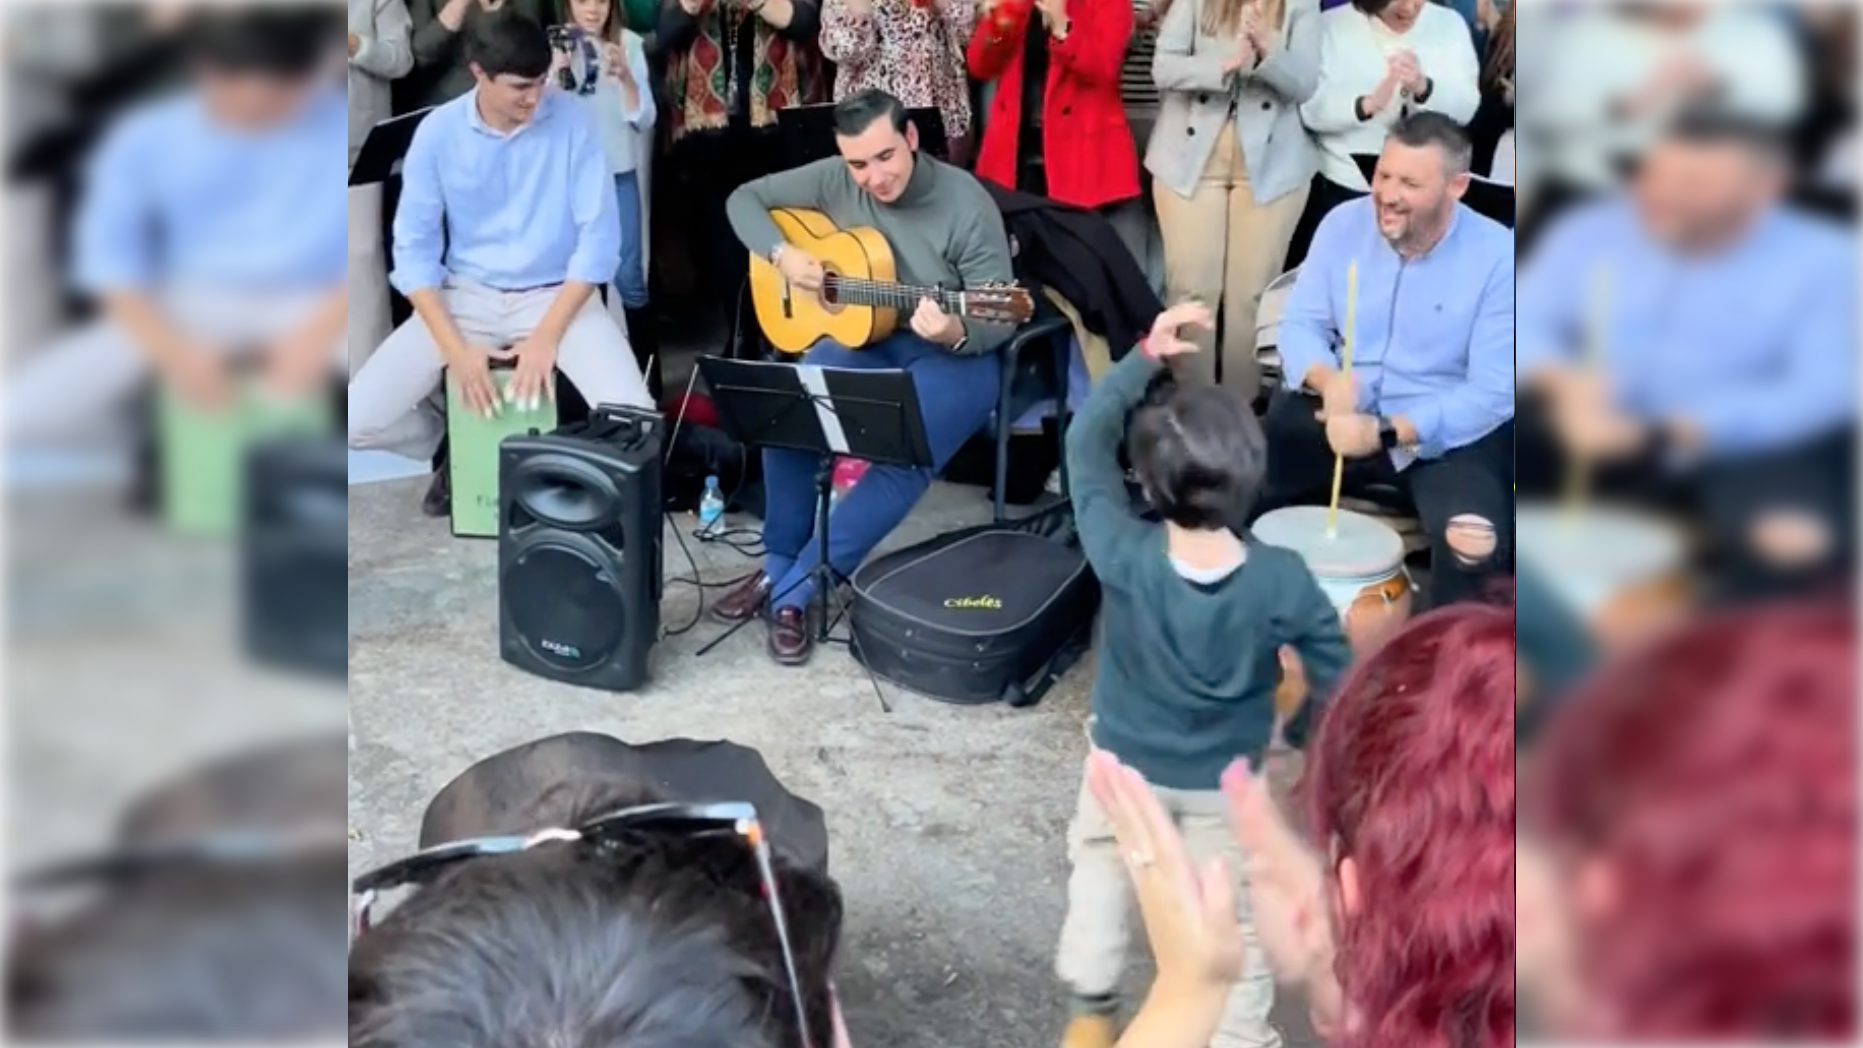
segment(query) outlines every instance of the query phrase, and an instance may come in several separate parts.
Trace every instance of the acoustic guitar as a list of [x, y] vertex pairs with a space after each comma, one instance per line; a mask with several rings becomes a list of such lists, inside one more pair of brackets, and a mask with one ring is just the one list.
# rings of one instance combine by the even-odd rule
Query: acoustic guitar
[[1035, 312], [1031, 293], [1013, 283], [955, 290], [898, 283], [894, 255], [882, 234], [871, 228], [839, 229], [827, 216], [812, 210], [780, 209], [769, 213], [787, 242], [821, 263], [826, 276], [819, 294], [792, 288], [769, 259], [752, 255], [750, 277], [752, 300], [760, 327], [773, 346], [785, 354], [802, 354], [823, 338], [854, 349], [868, 346], [892, 334], [916, 309], [921, 299], [932, 298], [945, 312], [968, 319], [1014, 326], [1026, 322]]

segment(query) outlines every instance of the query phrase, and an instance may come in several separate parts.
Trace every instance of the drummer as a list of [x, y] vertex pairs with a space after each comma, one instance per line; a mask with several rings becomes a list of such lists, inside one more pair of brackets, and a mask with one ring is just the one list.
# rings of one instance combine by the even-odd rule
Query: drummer
[[1721, 600], [1757, 597], [1836, 576], [1847, 556], [1856, 401], [1857, 322], [1853, 295], [1858, 276], [1856, 235], [1780, 203], [1791, 169], [1782, 139], [1764, 127], [1710, 112], [1685, 113], [1649, 153], [1628, 193], [1576, 212], [1551, 229], [1521, 283], [1520, 357], [1527, 424], [1520, 455], [1526, 494], [1559, 490], [1571, 454], [1591, 459], [1590, 483], [1601, 495], [1697, 513], [1723, 570], [1712, 580]]
[[[1271, 453], [1261, 513], [1328, 498], [1336, 456], [1346, 459], [1346, 491], [1378, 486], [1396, 489], [1413, 502], [1432, 549], [1427, 607], [1482, 597], [1492, 576], [1511, 564], [1514, 379], [1514, 239], [1511, 231], [1460, 203], [1470, 183], [1471, 142], [1459, 124], [1437, 113], [1416, 112], [1399, 119], [1386, 139], [1370, 196], [1338, 207], [1323, 220], [1288, 302], [1279, 335], [1287, 388], [1276, 392], [1264, 424]], [[1357, 317], [1349, 371], [1341, 351], [1349, 313]], [[1350, 271], [1357, 266], [1357, 301], [1349, 306]]]

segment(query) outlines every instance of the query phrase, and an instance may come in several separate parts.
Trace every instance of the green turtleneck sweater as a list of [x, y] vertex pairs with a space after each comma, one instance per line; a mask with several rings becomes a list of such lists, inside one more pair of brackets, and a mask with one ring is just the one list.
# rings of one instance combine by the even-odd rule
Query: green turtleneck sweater
[[[751, 254], [768, 258], [784, 240], [768, 212], [785, 207], [821, 211], [840, 228], [872, 227], [884, 236], [894, 255], [899, 282], [920, 287], [963, 288], [1014, 281], [1008, 237], [1000, 212], [983, 186], [967, 172], [920, 153], [906, 191], [893, 204], [881, 203], [856, 185], [844, 161], [831, 157], [747, 183], [732, 194], [726, 206], [733, 231]], [[997, 349], [1015, 333], [1012, 326], [966, 321], [965, 354], [977, 354]]]

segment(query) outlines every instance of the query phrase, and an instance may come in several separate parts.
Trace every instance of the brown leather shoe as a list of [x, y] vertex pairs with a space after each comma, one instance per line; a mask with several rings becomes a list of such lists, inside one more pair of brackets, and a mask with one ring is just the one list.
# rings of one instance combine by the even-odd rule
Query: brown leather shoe
[[806, 610], [797, 608], [786, 607], [775, 610], [769, 618], [767, 647], [770, 655], [779, 664], [785, 666], [801, 666], [808, 661], [812, 651], [813, 639], [809, 631]]
[[760, 571], [721, 598], [712, 608], [710, 613], [714, 619], [727, 623], [736, 623], [749, 620], [762, 613], [768, 601], [772, 587], [772, 580], [764, 573]]

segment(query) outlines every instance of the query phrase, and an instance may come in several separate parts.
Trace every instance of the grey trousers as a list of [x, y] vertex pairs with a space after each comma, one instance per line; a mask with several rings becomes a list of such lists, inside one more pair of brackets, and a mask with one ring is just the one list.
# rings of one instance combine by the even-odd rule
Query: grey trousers
[[[444, 433], [444, 421], [433, 394], [439, 389], [445, 367], [441, 352], [424, 322], [417, 315], [399, 327], [369, 358], [350, 383], [348, 398], [348, 441], [351, 448], [389, 451], [418, 460], [430, 459], [437, 450]], [[559, 346], [557, 366], [590, 405], [615, 404], [649, 409], [654, 406], [625, 332], [605, 310], [599, 298], [592, 296], [571, 323]], [[448, 311], [468, 344], [493, 352], [503, 351], [530, 336], [558, 294], [556, 287], [508, 293], [467, 281], [450, 279], [442, 291]]]
[[[111, 413], [125, 406], [152, 369], [147, 354], [124, 330], [107, 318], [89, 323], [29, 355], [11, 376], [6, 395], [6, 434], [16, 446], [92, 444], [111, 435]], [[170, 322], [201, 347], [238, 358], [260, 353], [307, 322], [328, 297], [328, 292], [261, 294], [220, 289], [175, 288], [157, 296]], [[331, 348], [332, 373], [346, 366], [347, 338]]]

